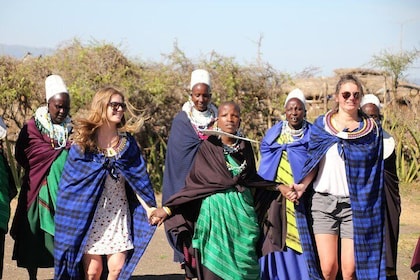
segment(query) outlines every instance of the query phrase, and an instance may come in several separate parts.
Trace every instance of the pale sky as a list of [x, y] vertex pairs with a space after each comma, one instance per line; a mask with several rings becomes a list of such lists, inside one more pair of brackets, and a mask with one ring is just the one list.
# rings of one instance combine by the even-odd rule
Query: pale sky
[[[403, 50], [420, 49], [420, 0], [335, 0], [295, 0], [291, 1], [273, 0], [238, 1], [218, 0], [199, 1], [167, 0], [69, 0], [0, 0], [0, 44], [47, 48], [55, 48], [76, 38], [86, 45], [92, 42], [113, 43], [130, 58], [138, 58], [144, 61], [162, 62], [162, 54], [168, 54], [172, 51], [175, 40], [187, 57], [195, 61], [206, 57], [213, 51], [223, 56], [234, 57], [236, 62], [244, 65], [256, 62], [258, 50], [258, 41], [261, 36], [261, 51], [263, 61], [271, 64], [275, 69], [292, 74], [298, 73], [309, 67], [316, 67], [320, 69], [320, 75], [331, 76], [336, 68], [368, 67], [373, 56], [385, 50], [393, 53]], [[420, 58], [407, 73], [409, 80], [420, 81]]]

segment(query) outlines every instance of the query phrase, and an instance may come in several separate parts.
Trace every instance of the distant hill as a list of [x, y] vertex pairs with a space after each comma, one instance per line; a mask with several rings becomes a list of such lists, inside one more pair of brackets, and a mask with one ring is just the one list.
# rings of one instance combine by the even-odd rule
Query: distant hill
[[41, 48], [26, 46], [16, 45], [12, 45], [0, 44], [0, 55], [3, 56], [9, 56], [17, 58], [23, 58], [28, 54], [30, 54], [35, 57], [42, 55], [43, 56], [48, 55], [54, 53], [55, 50], [50, 48]]

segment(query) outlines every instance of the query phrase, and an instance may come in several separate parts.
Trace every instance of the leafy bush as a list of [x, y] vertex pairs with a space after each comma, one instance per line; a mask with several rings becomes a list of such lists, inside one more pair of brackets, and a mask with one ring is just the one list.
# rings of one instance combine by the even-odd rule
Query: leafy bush
[[[108, 85], [116, 86], [126, 94], [130, 103], [140, 110], [139, 112], [147, 117], [147, 121], [139, 134], [135, 136], [144, 151], [144, 155], [148, 163], [147, 167], [156, 190], [160, 192], [167, 141], [172, 120], [188, 97], [191, 71], [197, 68], [206, 68], [212, 74], [212, 84], [213, 102], [217, 104], [232, 99], [240, 104], [242, 112], [242, 128], [246, 135], [256, 140], [261, 140], [266, 130], [282, 117], [285, 94], [283, 89], [285, 85], [294, 86], [293, 78], [288, 74], [280, 73], [268, 64], [259, 62], [255, 65], [240, 66], [234, 58], [212, 53], [206, 58], [194, 63], [175, 44], [172, 53], [165, 55], [165, 63], [158, 63], [128, 60], [118, 48], [110, 44], [96, 43], [85, 46], [75, 40], [63, 46], [50, 56], [19, 60], [4, 56], [0, 58], [0, 113], [9, 127], [8, 139], [13, 144], [23, 124], [34, 112], [39, 105], [45, 104], [44, 82], [47, 75], [52, 73], [61, 75], [65, 81], [71, 94], [71, 115], [75, 117], [85, 113], [95, 92], [101, 87]], [[398, 165], [400, 178], [404, 181], [418, 180], [419, 162], [419, 127], [413, 127], [417, 115], [409, 116], [404, 112], [392, 110], [384, 124], [396, 138], [398, 150]], [[328, 109], [319, 105], [309, 106], [307, 119], [312, 120], [320, 113], [324, 112]], [[313, 89], [320, 92], [324, 89]], [[255, 148], [257, 158], [257, 147]]]

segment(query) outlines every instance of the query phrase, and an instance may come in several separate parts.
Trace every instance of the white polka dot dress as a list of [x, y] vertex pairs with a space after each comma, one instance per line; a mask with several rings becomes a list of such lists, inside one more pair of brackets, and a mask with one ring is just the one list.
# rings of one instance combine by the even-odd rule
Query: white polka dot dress
[[105, 186], [102, 194], [99, 200], [98, 206], [95, 213], [92, 228], [85, 249], [85, 253], [99, 255], [106, 255], [129, 250], [134, 248], [132, 240], [130, 227], [131, 223], [131, 217], [130, 213], [124, 185], [125, 181], [122, 177], [117, 181], [112, 178], [108, 175], [105, 182]]

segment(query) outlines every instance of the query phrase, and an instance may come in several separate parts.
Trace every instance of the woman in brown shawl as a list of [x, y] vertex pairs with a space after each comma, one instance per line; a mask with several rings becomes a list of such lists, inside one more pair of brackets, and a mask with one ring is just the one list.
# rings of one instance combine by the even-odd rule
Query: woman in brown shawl
[[70, 119], [68, 115], [70, 108], [70, 97], [67, 89], [61, 77], [57, 75], [50, 75], [45, 79], [46, 97], [47, 105], [37, 109], [34, 116], [23, 127], [16, 142], [15, 153], [16, 161], [25, 169], [17, 207], [11, 230], [11, 235], [15, 241], [12, 259], [17, 260], [17, 266], [27, 268], [31, 280], [36, 278], [38, 267], [45, 268], [54, 266], [53, 250], [54, 222], [55, 205], [58, 185], [70, 145], [68, 140], [71, 129]]
[[186, 179], [185, 186], [180, 192], [169, 198], [164, 207], [156, 210], [152, 215], [152, 222], [159, 223], [166, 218], [165, 227], [176, 234], [186, 231], [193, 233], [192, 247], [188, 249], [194, 252], [197, 260], [198, 279], [259, 279], [259, 267], [257, 253], [257, 242], [259, 235], [259, 227], [255, 210], [252, 188], [257, 187], [276, 187], [276, 183], [262, 179], [256, 172], [255, 161], [251, 145], [248, 141], [239, 139], [240, 111], [238, 105], [233, 102], [228, 102], [220, 105], [218, 112], [217, 129], [231, 135], [210, 136], [200, 147], [191, 170]]

